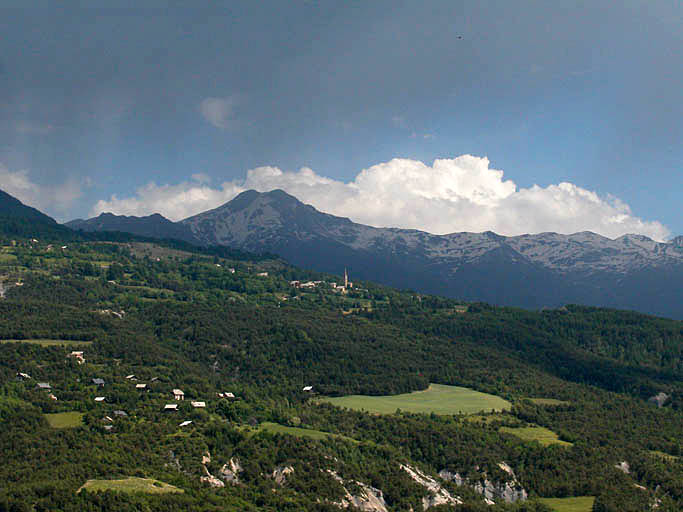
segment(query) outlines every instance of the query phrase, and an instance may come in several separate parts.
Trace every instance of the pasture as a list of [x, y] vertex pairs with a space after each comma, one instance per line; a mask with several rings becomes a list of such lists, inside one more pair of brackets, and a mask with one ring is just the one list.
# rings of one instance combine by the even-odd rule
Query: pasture
[[341, 397], [323, 397], [318, 400], [322, 402], [326, 402], [336, 406], [379, 414], [393, 414], [398, 409], [405, 412], [429, 414], [434, 413], [440, 415], [471, 414], [481, 412], [497, 412], [510, 409], [510, 403], [500, 397], [461, 387], [436, 384], [431, 384], [426, 390], [397, 395], [381, 396], [373, 396], [353, 395]]
[[539, 501], [552, 509], [556, 512], [591, 512], [592, 510], [595, 497], [591, 496], [580, 496], [582, 497], [559, 498], [539, 498]]
[[544, 427], [536, 426], [530, 427], [501, 427], [498, 431], [505, 433], [511, 434], [525, 441], [536, 441], [544, 446], [548, 446], [552, 444], [558, 444], [564, 446], [571, 446], [572, 443], [560, 440], [556, 433]]
[[74, 428], [82, 426], [83, 413], [77, 412], [62, 412], [64, 413], [43, 414], [51, 428]]
[[298, 437], [306, 437], [318, 440], [323, 440], [329, 437], [346, 440], [354, 443], [358, 443], [357, 440], [341, 435], [312, 429], [287, 426], [271, 422], [264, 422], [259, 425], [259, 431], [264, 431], [277, 434], [283, 434], [292, 435]]
[[169, 484], [152, 479], [146, 478], [130, 477], [128, 478], [112, 480], [89, 480], [77, 490], [87, 489], [89, 492], [104, 491], [111, 490], [126, 493], [145, 493], [152, 494], [175, 493], [183, 493], [184, 490]]

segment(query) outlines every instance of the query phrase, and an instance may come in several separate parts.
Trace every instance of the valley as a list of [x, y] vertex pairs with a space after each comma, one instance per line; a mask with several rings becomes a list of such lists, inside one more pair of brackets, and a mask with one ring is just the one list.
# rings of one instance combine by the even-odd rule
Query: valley
[[[257, 255], [213, 247], [206, 248], [100, 232], [94, 240], [42, 225], [47, 237], [1, 232], [0, 276], [6, 292], [0, 303], [0, 447], [7, 461], [0, 469], [0, 507], [42, 510], [337, 510], [341, 508], [371, 510], [537, 511], [583, 509], [599, 512], [637, 510], [657, 504], [660, 511], [678, 510], [683, 502], [681, 322], [625, 311], [572, 305], [535, 312], [394, 289], [371, 281], [344, 278], [342, 266], [336, 275], [298, 268], [270, 254]], [[660, 407], [647, 400], [659, 393], [666, 395]]]

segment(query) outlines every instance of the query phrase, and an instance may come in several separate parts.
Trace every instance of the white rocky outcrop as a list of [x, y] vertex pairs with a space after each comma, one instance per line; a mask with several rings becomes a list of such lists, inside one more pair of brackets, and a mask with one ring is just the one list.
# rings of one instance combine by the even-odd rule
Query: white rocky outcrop
[[626, 474], [630, 474], [630, 466], [628, 462], [626, 461], [622, 461], [615, 465], [615, 467]]
[[208, 470], [205, 465], [201, 465], [205, 474], [204, 476], [200, 477], [200, 481], [209, 485], [215, 488], [221, 488], [225, 486], [225, 483], [221, 480], [212, 475]]
[[362, 482], [356, 481], [353, 483], [360, 488], [360, 492], [354, 496], [348, 491], [345, 485], [345, 481], [333, 470], [327, 470], [327, 473], [340, 483], [344, 489], [345, 495], [340, 502], [334, 503], [341, 508], [347, 508], [351, 506], [365, 512], [388, 512], [382, 491]]
[[235, 484], [239, 484], [239, 474], [243, 469], [240, 463], [239, 459], [232, 457], [228, 463], [224, 464], [220, 471], [220, 475], [222, 479], [229, 483]]
[[457, 486], [470, 485], [478, 493], [483, 495], [484, 499], [487, 504], [493, 504], [497, 501], [501, 500], [507, 503], [512, 503], [518, 501], [524, 501], [528, 499], [528, 492], [521, 485], [518, 481], [514, 472], [510, 466], [504, 462], [499, 462], [498, 467], [512, 477], [512, 480], [504, 482], [493, 482], [487, 479], [484, 474], [482, 479], [472, 484], [465, 478], [456, 473], [445, 470], [440, 471], [439, 476], [445, 480], [454, 482]]
[[658, 407], [662, 407], [667, 401], [670, 397], [670, 396], [663, 392], [661, 392], [656, 395], [653, 396], [648, 399], [648, 402], [653, 403]]
[[279, 466], [274, 469], [271, 476], [275, 482], [279, 485], [283, 485], [285, 482], [288, 475], [294, 472], [294, 468], [291, 466]]
[[455, 505], [463, 503], [461, 499], [450, 494], [450, 492], [441, 485], [437, 480], [432, 477], [427, 475], [418, 469], [401, 463], [400, 467], [409, 474], [414, 481], [428, 490], [430, 494], [422, 499], [423, 510], [436, 506], [445, 504], [450, 505]]

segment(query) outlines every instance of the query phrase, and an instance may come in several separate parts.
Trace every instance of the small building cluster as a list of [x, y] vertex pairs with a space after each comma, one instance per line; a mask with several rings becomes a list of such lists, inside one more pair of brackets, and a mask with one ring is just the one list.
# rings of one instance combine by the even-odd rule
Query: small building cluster
[[[345, 268], [344, 273], [344, 284], [339, 284], [335, 282], [330, 282], [329, 284], [332, 290], [339, 293], [345, 294], [349, 290], [353, 288], [353, 282], [349, 281], [348, 274], [347, 270]], [[324, 281], [307, 281], [303, 282], [298, 280], [289, 281], [289, 285], [297, 289], [313, 289], [317, 287], [322, 284], [327, 283]]]

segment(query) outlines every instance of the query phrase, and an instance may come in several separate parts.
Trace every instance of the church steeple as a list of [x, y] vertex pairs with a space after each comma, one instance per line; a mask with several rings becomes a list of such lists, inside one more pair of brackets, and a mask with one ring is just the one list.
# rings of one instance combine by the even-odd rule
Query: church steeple
[[347, 270], [345, 267], [344, 276], [344, 287], [345, 289], [348, 288], [348, 275]]

